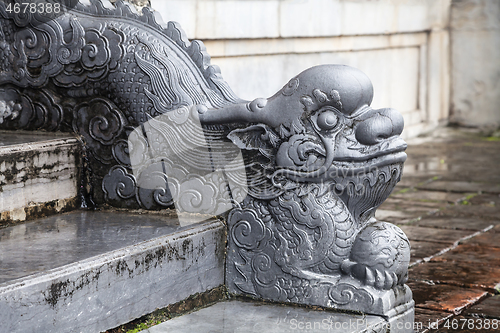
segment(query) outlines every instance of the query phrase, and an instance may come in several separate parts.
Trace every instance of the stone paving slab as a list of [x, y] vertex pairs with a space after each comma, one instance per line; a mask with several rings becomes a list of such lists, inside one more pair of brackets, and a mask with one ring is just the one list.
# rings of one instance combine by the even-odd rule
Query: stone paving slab
[[414, 221], [411, 225], [416, 226], [441, 229], [448, 229], [463, 230], [478, 231], [483, 230], [491, 225], [500, 224], [500, 219], [497, 221], [482, 219], [459, 217], [429, 216], [425, 216], [418, 220]]
[[416, 186], [416, 188], [424, 190], [429, 190], [451, 192], [465, 193], [476, 192], [480, 191], [481, 192], [500, 194], [500, 184], [491, 183], [487, 183], [459, 181], [453, 181], [439, 180], [428, 183]]
[[481, 193], [470, 198], [469, 202], [473, 205], [480, 205], [490, 207], [498, 207], [500, 204], [500, 194]]
[[[400, 184], [412, 187], [417, 186], [435, 190], [448, 191], [452, 190], [461, 191], [472, 191], [472, 187], [464, 188], [459, 182], [481, 183], [487, 186], [491, 185], [493, 192], [498, 193], [498, 187], [494, 184], [500, 184], [500, 174], [497, 170], [500, 164], [499, 143], [486, 141], [476, 133], [465, 138], [460, 136], [460, 131], [455, 130], [448, 132], [451, 140], [441, 141], [433, 139], [430, 141], [423, 141], [419, 137], [408, 141], [409, 146], [407, 150], [408, 157]], [[438, 179], [446, 183], [436, 183], [429, 187], [425, 187]], [[446, 129], [439, 129], [431, 135], [434, 136]], [[484, 192], [483, 188], [478, 189]], [[474, 184], [465, 184], [475, 186]]]
[[491, 247], [500, 248], [500, 223], [490, 230], [475, 237], [462, 241], [460, 243], [467, 244], [483, 246], [487, 246]]
[[423, 308], [438, 311], [443, 311], [455, 314], [459, 314], [466, 308], [478, 302], [489, 294], [485, 291], [477, 288], [465, 288], [451, 285], [441, 284], [435, 284], [418, 281], [410, 281], [407, 283], [413, 293], [413, 297], [417, 308]]
[[380, 316], [350, 314], [327, 311], [317, 311], [307, 308], [257, 302], [244, 302], [236, 300], [231, 300], [218, 303], [212, 306], [170, 320], [140, 332], [145, 333], [195, 333], [273, 333], [298, 332], [302, 333], [311, 332], [347, 333], [354, 332], [387, 332], [386, 321]]
[[413, 212], [407, 212], [395, 210], [387, 210], [382, 208], [377, 210], [375, 216], [379, 221], [384, 221], [393, 223], [397, 225], [411, 224], [423, 216], [429, 213], [425, 211]]
[[443, 208], [447, 206], [447, 202], [436, 202], [430, 201], [426, 202], [418, 200], [409, 200], [398, 198], [393, 198], [389, 197], [380, 208], [386, 210], [390, 210], [395, 211], [402, 212], [412, 217], [425, 215], [431, 212], [434, 212]]
[[[428, 175], [424, 174], [424, 175], [420, 174], [418, 175], [408, 174], [407, 171], [403, 171], [403, 175], [402, 178], [398, 184], [398, 188], [397, 186], [394, 190], [395, 193], [399, 188], [413, 188], [419, 184], [424, 184], [424, 183], [432, 181], [434, 174]], [[408, 162], [405, 162], [405, 169], [406, 167], [406, 163]]]
[[[468, 309], [462, 314], [470, 316], [477, 318], [481, 318], [500, 319], [500, 295], [495, 295], [490, 297], [489, 297], [484, 300], [480, 303], [475, 305]], [[500, 327], [498, 329], [500, 332]]]
[[418, 190], [414, 188], [408, 188], [397, 191], [393, 191], [390, 197], [392, 199], [399, 199], [405, 202], [409, 201], [423, 203], [432, 203], [436, 204], [445, 203], [454, 204], [460, 201], [464, 198], [464, 194], [460, 193], [455, 193], [435, 191]]
[[434, 191], [423, 191], [410, 188], [402, 188], [391, 195], [381, 206], [376, 212], [377, 219], [394, 223], [399, 225], [404, 224], [409, 224], [416, 225], [415, 222], [421, 219], [431, 217], [443, 210], [464, 200], [468, 197], [467, 194], [463, 194]]
[[452, 245], [459, 240], [473, 234], [473, 231], [455, 230], [446, 230], [446, 232], [441, 232], [435, 228], [429, 228], [416, 226], [404, 225], [400, 227], [405, 233], [410, 240], [421, 241], [435, 242]]
[[488, 265], [500, 267], [500, 248], [497, 248], [489, 246], [482, 246], [475, 244], [461, 244], [453, 249], [439, 256], [433, 257], [430, 262], [453, 262], [451, 263], [459, 262], [468, 263], [472, 265]]
[[414, 263], [418, 261], [422, 261], [424, 258], [428, 258], [437, 254], [441, 251], [450, 247], [448, 244], [438, 243], [439, 242], [417, 241], [411, 241], [411, 251], [410, 264]]
[[441, 284], [447, 284], [470, 288], [481, 288], [493, 292], [500, 285], [500, 266], [470, 262], [440, 261], [442, 262], [430, 262], [411, 267], [409, 275], [414, 279], [429, 281]]
[[390, 222], [398, 225], [411, 224], [423, 218], [434, 215], [449, 204], [444, 202], [438, 203], [396, 199], [389, 198], [377, 210], [375, 215], [378, 220]]
[[461, 218], [466, 217], [470, 218], [487, 220], [498, 221], [500, 216], [500, 205], [494, 207], [475, 205], [455, 205], [446, 207], [435, 214], [437, 216], [445, 216], [448, 218]]
[[[465, 163], [461, 161], [455, 161], [455, 163], [461, 164], [459, 170], [439, 173], [437, 176], [434, 176], [435, 180], [440, 180], [446, 182], [458, 182], [457, 184], [456, 191], [459, 192], [465, 189], [460, 184], [460, 182], [469, 182], [473, 184], [473, 186], [477, 186], [481, 184], [489, 185], [493, 184], [491, 193], [498, 193], [494, 184], [500, 184], [500, 175], [496, 169], [496, 165], [490, 161], [484, 161], [476, 163], [470, 161]], [[466, 191], [473, 191], [472, 187]], [[492, 154], [492, 152], [484, 152], [487, 154]], [[485, 193], [487, 192], [480, 189], [481, 192]], [[477, 154], [472, 158], [476, 158]], [[482, 162], [485, 165], [481, 165]]]
[[415, 308], [415, 333], [423, 333], [427, 332], [436, 327], [438, 327], [447, 319], [453, 317], [452, 313], [441, 311], [431, 310], [423, 308]]

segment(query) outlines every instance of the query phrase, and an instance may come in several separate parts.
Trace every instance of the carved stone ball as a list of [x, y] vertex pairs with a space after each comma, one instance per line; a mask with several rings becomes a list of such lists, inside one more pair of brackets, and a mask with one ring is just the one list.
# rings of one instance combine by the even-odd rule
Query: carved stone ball
[[392, 287], [397, 284], [403, 284], [407, 279], [410, 256], [410, 244], [408, 239], [402, 230], [398, 227], [392, 224], [385, 222], [376, 222], [367, 225], [360, 231], [353, 244], [349, 262], [344, 266], [349, 266], [349, 270], [353, 276], [359, 278], [368, 285], [373, 285], [381, 289], [387, 289]]

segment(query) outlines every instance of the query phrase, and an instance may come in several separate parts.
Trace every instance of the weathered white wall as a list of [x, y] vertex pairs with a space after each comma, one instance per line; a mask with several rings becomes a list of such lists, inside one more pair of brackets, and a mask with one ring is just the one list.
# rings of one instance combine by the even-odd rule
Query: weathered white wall
[[375, 95], [372, 107], [393, 107], [401, 111], [405, 118], [405, 137], [415, 136], [436, 126], [440, 120], [447, 119], [449, 107], [449, 54], [448, 23], [450, 0], [151, 0], [151, 6], [160, 12], [164, 21], [178, 21], [191, 39], [203, 40], [212, 59], [212, 64], [219, 65], [225, 78], [239, 97], [246, 99], [271, 96], [292, 77], [311, 66], [327, 63], [340, 63], [358, 67], [373, 80]]
[[500, 126], [500, 0], [453, 0], [451, 8], [451, 60], [452, 64], [451, 115], [451, 121], [462, 125], [473, 126], [490, 126], [495, 127]]

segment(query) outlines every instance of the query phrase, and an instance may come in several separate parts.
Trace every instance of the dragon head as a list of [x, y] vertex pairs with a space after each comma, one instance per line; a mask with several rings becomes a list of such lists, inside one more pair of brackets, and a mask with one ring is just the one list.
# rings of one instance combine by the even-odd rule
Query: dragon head
[[349, 210], [358, 222], [367, 221], [372, 217], [377, 207], [386, 199], [401, 176], [402, 165], [406, 158], [405, 150], [407, 145], [400, 137], [404, 123], [402, 115], [392, 108], [372, 109], [373, 88], [370, 80], [364, 73], [352, 67], [340, 65], [322, 65], [308, 69], [290, 80], [282, 89], [270, 98], [259, 98], [252, 101], [229, 105], [219, 109], [200, 110], [200, 120], [202, 124], [229, 124], [232, 130], [227, 137], [240, 148], [247, 152], [247, 164], [253, 166], [248, 174], [250, 195], [263, 199], [269, 199], [295, 187], [309, 187], [312, 183], [324, 189], [325, 185], [345, 202]]

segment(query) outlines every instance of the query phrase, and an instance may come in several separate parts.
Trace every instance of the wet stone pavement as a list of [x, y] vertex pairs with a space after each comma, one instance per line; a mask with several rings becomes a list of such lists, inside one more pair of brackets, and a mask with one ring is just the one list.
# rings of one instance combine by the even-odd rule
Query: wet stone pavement
[[500, 332], [500, 138], [480, 136], [477, 132], [444, 128], [427, 137], [409, 140], [408, 156], [402, 179], [391, 195], [377, 212], [377, 219], [395, 223], [404, 230], [411, 242], [411, 259], [408, 284], [412, 289], [416, 305], [415, 322], [415, 332]]

